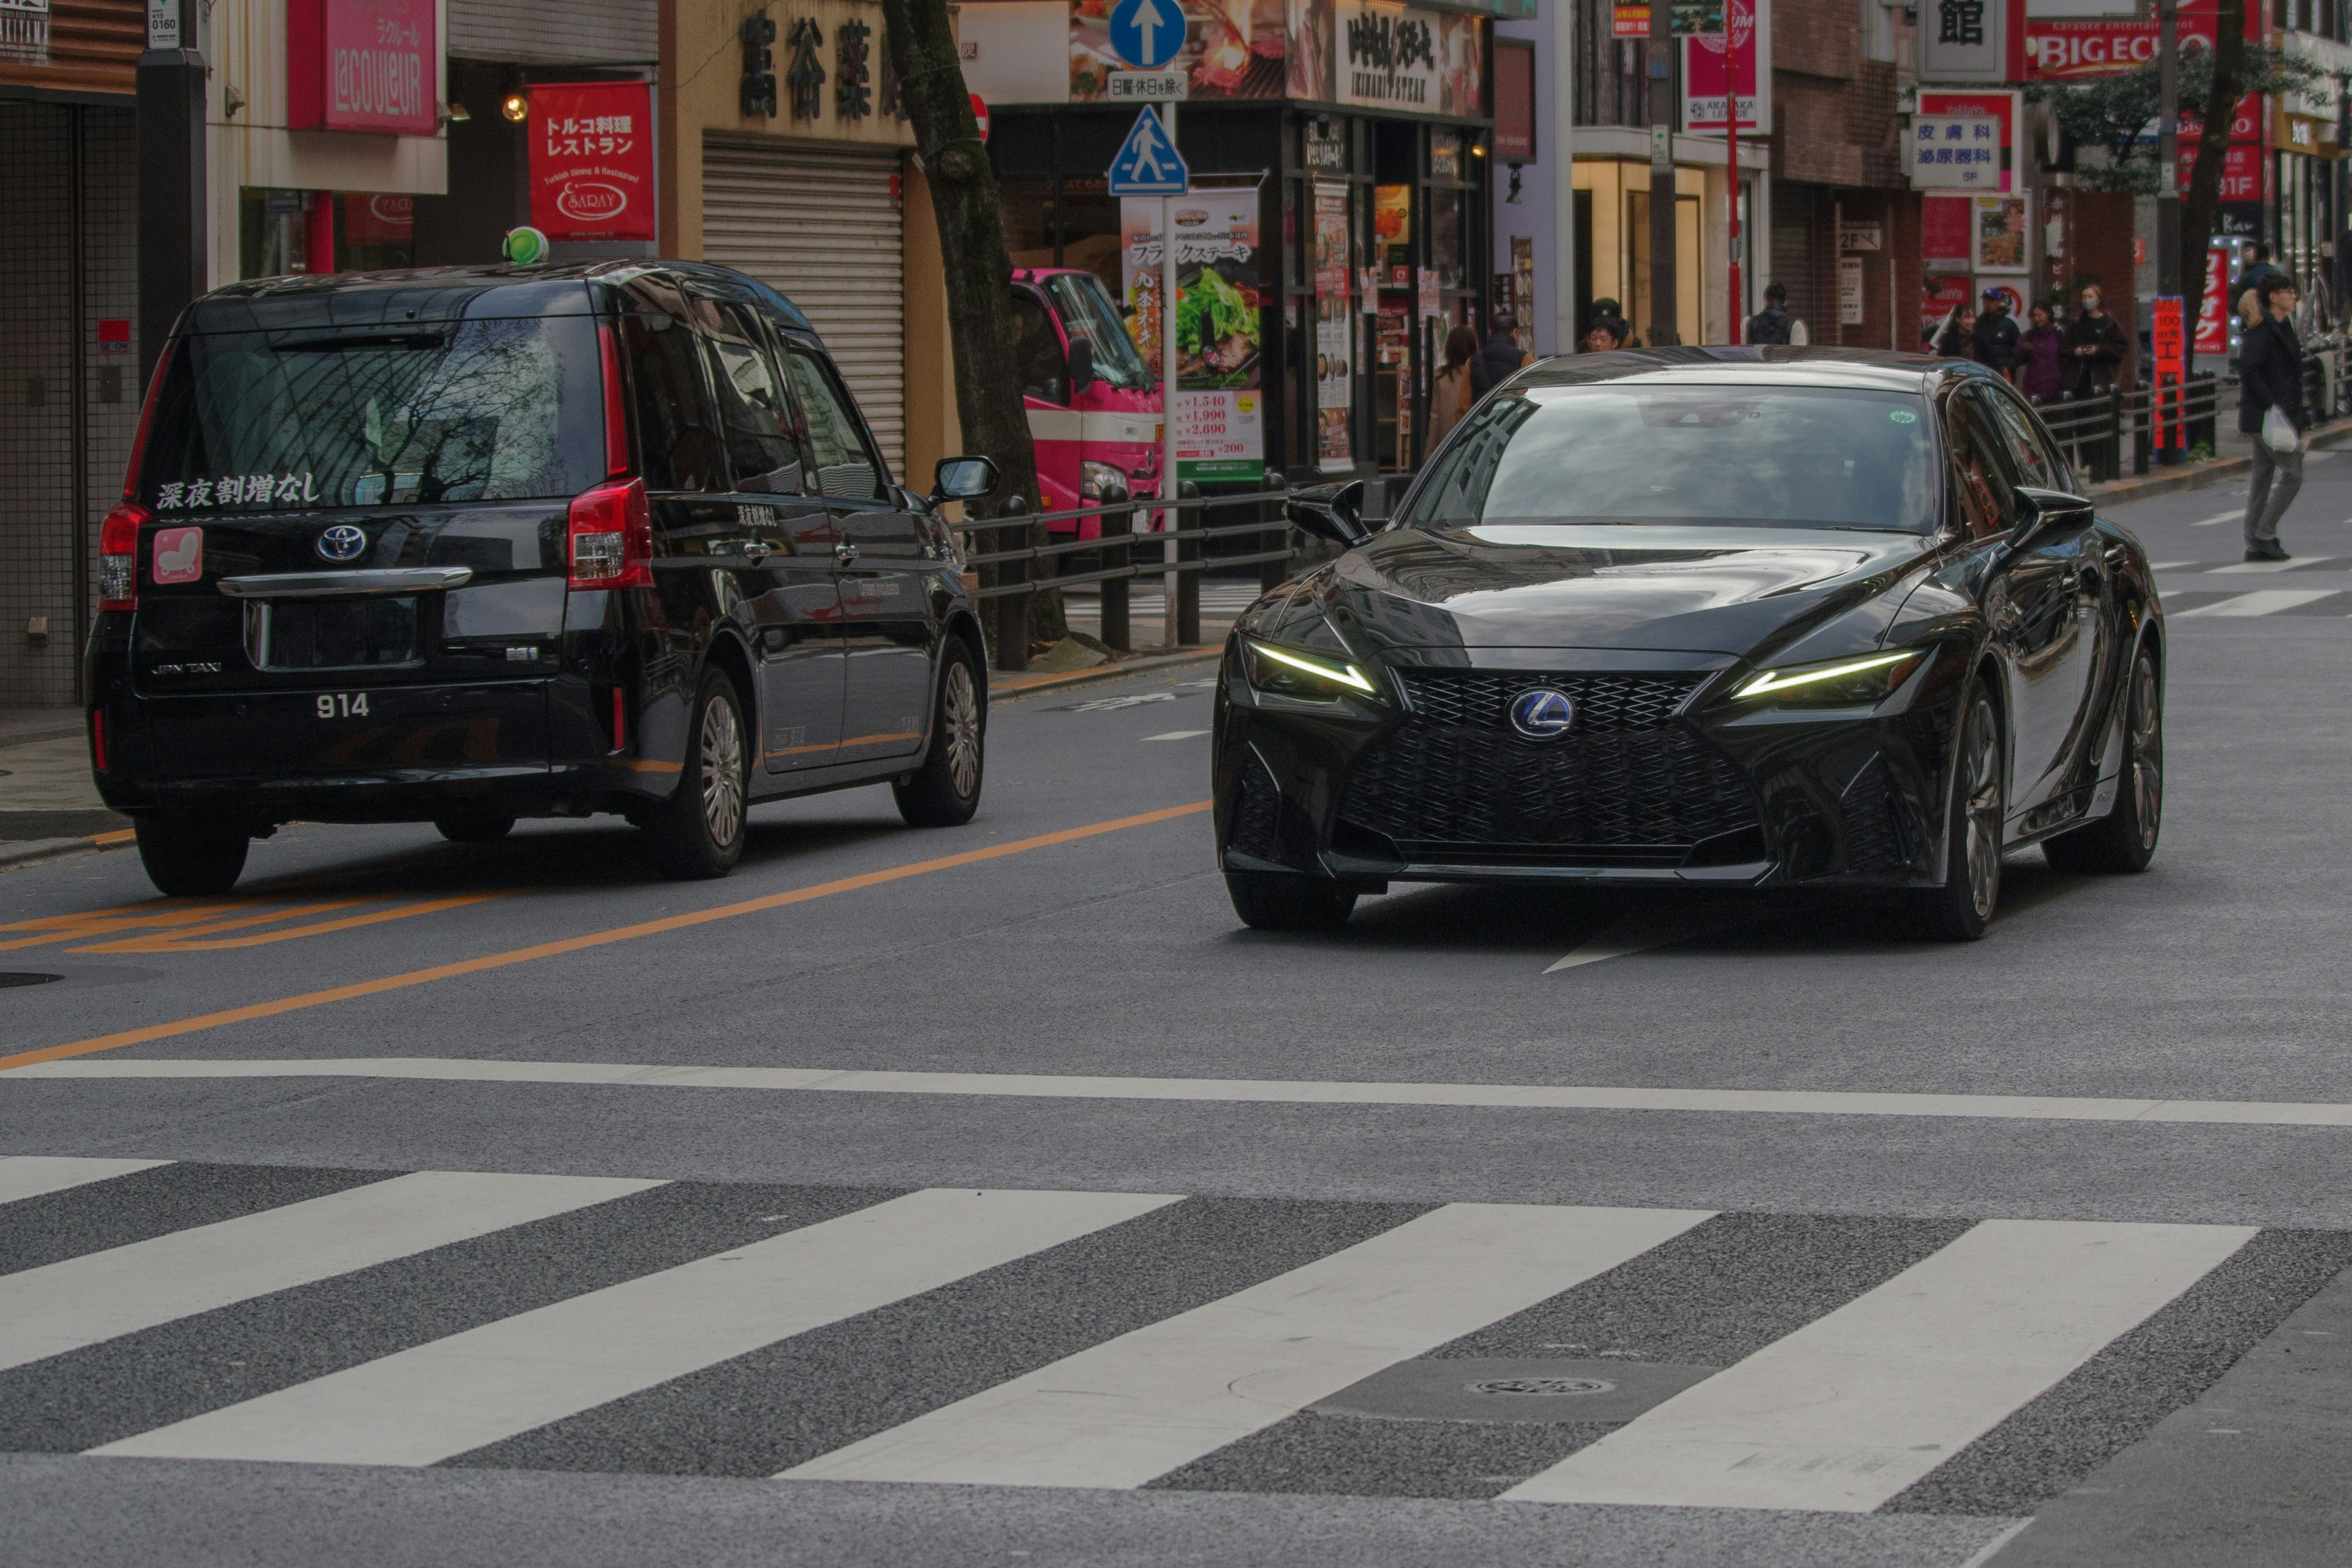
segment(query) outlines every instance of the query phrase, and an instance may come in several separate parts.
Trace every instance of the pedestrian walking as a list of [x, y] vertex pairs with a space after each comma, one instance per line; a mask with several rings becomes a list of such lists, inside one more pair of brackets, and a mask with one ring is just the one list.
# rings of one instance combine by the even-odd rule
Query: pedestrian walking
[[1973, 358], [1974, 331], [1978, 319], [1975, 310], [1966, 303], [1954, 307], [1933, 342], [1932, 353], [1942, 357]]
[[2288, 276], [2272, 261], [2269, 247], [2263, 243], [2252, 243], [2245, 248], [2247, 256], [2235, 284], [2237, 305], [2242, 328], [2250, 331], [2262, 323], [2264, 314], [2262, 290], [2266, 283], [2284, 279]]
[[2065, 347], [2066, 368], [2064, 388], [2067, 396], [2084, 397], [2104, 394], [2115, 384], [2126, 344], [2119, 322], [2104, 311], [2102, 292], [2096, 285], [2084, 286], [2080, 294], [2081, 312], [2066, 328]]
[[1510, 311], [1499, 310], [1493, 317], [1486, 343], [1470, 359], [1471, 384], [1475, 398], [1481, 398], [1522, 366], [1532, 363], [1532, 357], [1516, 342], [1516, 320]]
[[1765, 307], [1748, 321], [1746, 340], [1749, 344], [1790, 346], [1794, 321], [1786, 309], [1787, 291], [1783, 284], [1774, 280], [1764, 290]]
[[2302, 434], [2307, 423], [2303, 400], [2302, 349], [2291, 319], [2300, 297], [2294, 282], [2283, 276], [2266, 279], [2261, 287], [2263, 319], [2243, 335], [2241, 355], [2240, 430], [2254, 436], [2249, 500], [2244, 527], [2246, 561], [2284, 561], [2291, 558], [2279, 539], [2279, 523], [2302, 486], [2304, 464]]
[[1985, 289], [1982, 297], [1984, 303], [1973, 327], [1970, 356], [2006, 379], [2014, 379], [2013, 369], [2021, 335], [2017, 322], [2009, 314], [2007, 295], [1997, 288]]
[[1466, 325], [1454, 327], [1447, 337], [1444, 351], [1444, 365], [1432, 383], [1430, 447], [1433, 451], [1475, 402], [1471, 387], [1470, 362], [1479, 347], [1475, 331]]
[[2021, 339], [2019, 387], [2032, 400], [2041, 403], [2054, 401], [2062, 395], [2065, 367], [2065, 334], [2054, 322], [2050, 306], [2036, 303], [2029, 311], [2031, 324]]

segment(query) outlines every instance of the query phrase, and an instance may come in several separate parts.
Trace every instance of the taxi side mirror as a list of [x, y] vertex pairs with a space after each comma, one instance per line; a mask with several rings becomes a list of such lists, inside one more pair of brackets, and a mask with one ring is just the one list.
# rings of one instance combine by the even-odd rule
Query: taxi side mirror
[[961, 456], [940, 460], [935, 472], [934, 500], [969, 500], [982, 499], [992, 493], [999, 484], [999, 473], [992, 460], [985, 456]]

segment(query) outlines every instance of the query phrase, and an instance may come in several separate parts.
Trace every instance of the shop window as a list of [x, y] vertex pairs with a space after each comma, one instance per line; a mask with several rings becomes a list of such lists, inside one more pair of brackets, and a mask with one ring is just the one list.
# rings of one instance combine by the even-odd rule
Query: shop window
[[240, 226], [239, 275], [241, 279], [285, 276], [308, 271], [307, 223], [309, 193], [299, 190], [242, 188], [239, 205]]
[[1437, 127], [1432, 131], [1430, 155], [1430, 175], [1433, 180], [1456, 181], [1465, 178], [1466, 163], [1463, 132], [1452, 127]]
[[1100, 278], [1115, 298], [1122, 297], [1120, 200], [1108, 195], [1104, 178], [1065, 178], [1061, 182], [1058, 204], [1062, 266], [1089, 271]]
[[415, 264], [414, 197], [402, 193], [341, 193], [335, 195], [337, 270], [368, 270], [409, 268]]
[[1003, 233], [1011, 263], [1014, 268], [1044, 268], [1057, 265], [1055, 224], [1054, 182], [1050, 179], [1017, 178], [999, 181], [1000, 205]]
[[1468, 193], [1458, 189], [1436, 188], [1430, 192], [1430, 266], [1438, 275], [1440, 286], [1448, 289], [1467, 288], [1465, 265], [1465, 226]]

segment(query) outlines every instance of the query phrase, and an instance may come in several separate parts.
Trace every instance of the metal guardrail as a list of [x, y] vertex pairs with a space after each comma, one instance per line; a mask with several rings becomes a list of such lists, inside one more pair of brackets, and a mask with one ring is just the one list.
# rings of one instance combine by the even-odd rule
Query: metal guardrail
[[[2157, 395], [2148, 385], [2116, 386], [2093, 396], [2035, 404], [2043, 423], [2091, 482], [2106, 482], [2123, 478], [2126, 451], [2132, 475], [2146, 475], [2153, 466], [2177, 463], [2201, 445], [2209, 453], [2219, 450], [2220, 420], [2239, 407], [2239, 387], [2235, 379], [2206, 373], [2193, 377], [2178, 390], [2167, 388], [2159, 409]], [[2314, 418], [2335, 417], [2352, 405], [2352, 356], [2341, 344], [2307, 351], [2304, 363], [2305, 404]], [[2155, 438], [2159, 417], [2165, 430], [2161, 448]]]
[[[1102, 588], [1101, 641], [1117, 651], [1132, 651], [1128, 587], [1136, 577], [1161, 577], [1173, 615], [1163, 612], [1162, 644], [1172, 647], [1199, 643], [1199, 584], [1207, 569], [1257, 564], [1261, 588], [1276, 587], [1304, 553], [1301, 540], [1282, 511], [1292, 492], [1286, 487], [1233, 495], [1202, 496], [1188, 483], [1175, 500], [1127, 500], [1039, 513], [1020, 510], [950, 524], [957, 532], [992, 548], [965, 554], [966, 569], [982, 571], [983, 581], [969, 596], [995, 603], [992, 630], [996, 668], [1015, 671], [1028, 667], [1028, 598], [1041, 590], [1098, 583]], [[1034, 527], [1090, 519], [1100, 521], [1101, 537], [1038, 543], [1026, 542]], [[1210, 557], [1203, 547], [1213, 541], [1257, 536], [1261, 548]], [[1064, 573], [1053, 570], [1063, 559], [1092, 552], [1098, 563], [1091, 570]], [[1139, 518], [1171, 513], [1178, 525], [1136, 531]], [[1211, 521], [1213, 513], [1254, 512], [1241, 521]]]

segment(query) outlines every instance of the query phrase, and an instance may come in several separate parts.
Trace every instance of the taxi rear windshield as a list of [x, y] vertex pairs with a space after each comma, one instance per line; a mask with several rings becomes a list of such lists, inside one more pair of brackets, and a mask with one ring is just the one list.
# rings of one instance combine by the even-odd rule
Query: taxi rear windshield
[[189, 336], [177, 343], [160, 394], [140, 478], [139, 497], [160, 515], [222, 510], [262, 510], [569, 497], [593, 487], [604, 474], [600, 356], [592, 321], [569, 317], [471, 320], [415, 331], [223, 333]]
[[1701, 522], [1717, 525], [1841, 527], [1926, 532], [1937, 522], [1927, 405], [1918, 395], [1784, 385], [1603, 386], [1530, 387], [1499, 396], [1480, 408], [1412, 501], [1404, 525], [1427, 527], [1485, 522]]

